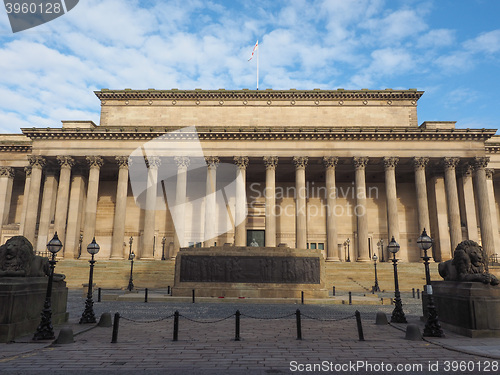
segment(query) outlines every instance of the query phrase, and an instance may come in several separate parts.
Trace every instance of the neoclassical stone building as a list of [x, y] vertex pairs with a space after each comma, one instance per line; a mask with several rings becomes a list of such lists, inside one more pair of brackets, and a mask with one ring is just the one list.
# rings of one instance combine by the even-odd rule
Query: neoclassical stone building
[[[101, 248], [98, 259], [127, 259], [131, 246], [138, 259], [161, 259], [162, 255], [173, 257], [180, 246], [211, 246], [217, 244], [276, 246], [281, 244], [302, 249], [322, 249], [327, 261], [368, 261], [374, 253], [387, 261], [386, 244], [393, 235], [402, 247], [398, 257], [403, 261], [416, 262], [421, 258], [415, 241], [425, 227], [436, 242], [432, 252], [437, 261], [449, 259], [455, 246], [464, 239], [478, 240], [490, 255], [500, 252], [498, 201], [499, 188], [495, 182], [495, 171], [500, 169], [500, 137], [495, 136], [496, 129], [458, 129], [452, 121], [428, 121], [418, 124], [417, 103], [423, 92], [415, 90], [221, 90], [102, 90], [95, 93], [101, 103], [100, 125], [87, 121], [62, 121], [62, 127], [20, 129], [22, 134], [0, 135], [0, 211], [2, 244], [13, 235], [24, 234], [40, 252], [56, 230], [64, 244], [62, 257], [71, 259], [85, 256], [86, 245], [95, 237]], [[137, 203], [129, 177], [130, 155], [146, 143], [159, 137], [166, 139], [198, 139], [207, 164], [203, 175], [190, 173], [190, 152], [174, 146], [156, 155], [146, 155], [146, 206]], [[235, 169], [236, 195], [226, 202], [235, 209], [227, 231], [215, 230], [211, 217], [218, 208], [211, 197], [217, 189], [218, 166], [231, 163]], [[166, 166], [175, 166], [177, 172], [166, 204], [161, 182], [161, 170]], [[189, 202], [201, 190], [207, 194], [199, 208], [190, 207]], [[172, 216], [176, 209], [184, 220], [174, 226]]]

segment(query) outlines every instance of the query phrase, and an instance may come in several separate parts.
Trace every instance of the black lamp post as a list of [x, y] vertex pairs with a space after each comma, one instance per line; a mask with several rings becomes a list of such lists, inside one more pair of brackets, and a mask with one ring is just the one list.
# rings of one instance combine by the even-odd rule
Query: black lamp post
[[374, 262], [375, 281], [375, 283], [373, 287], [372, 288], [372, 294], [374, 294], [376, 292], [380, 292], [380, 289], [378, 284], [377, 267], [377, 260], [378, 258], [376, 254], [374, 254], [372, 258]]
[[84, 311], [81, 318], [79, 322], [81, 324], [92, 323], [96, 323], [95, 315], [93, 309], [93, 270], [95, 261], [93, 256], [98, 253], [100, 249], [100, 247], [96, 242], [94, 237], [91, 243], [87, 246], [87, 250], [90, 255], [91, 253], [91, 260], [89, 260], [90, 266], [89, 280], [87, 297]]
[[166, 260], [165, 255], [165, 247], [166, 239], [165, 235], [162, 239], [162, 256], [161, 260]]
[[127, 289], [128, 291], [132, 291], [134, 289], [133, 278], [133, 264], [135, 256], [135, 255], [132, 251], [129, 257], [129, 258], [131, 261], [131, 267], [129, 281]]
[[347, 246], [347, 260], [345, 261], [349, 262], [351, 261], [350, 258], [350, 240], [348, 237], [347, 240], [346, 239], [345, 243]]
[[41, 321], [34, 335], [33, 340], [55, 339], [51, 318], [52, 316], [51, 301], [52, 289], [54, 270], [56, 262], [55, 258], [57, 253], [61, 250], [62, 244], [58, 237], [57, 231], [47, 245], [48, 251], [52, 254], [49, 260], [49, 269], [50, 267], [49, 277], [47, 285], [46, 298], [45, 297], [44, 307], [41, 314]]
[[129, 240], [129, 261], [132, 253], [132, 252], [133, 236], [131, 236]]
[[433, 240], [427, 234], [425, 228], [417, 240], [417, 244], [420, 250], [424, 250], [424, 256], [422, 257], [425, 266], [426, 282], [427, 306], [427, 319], [423, 334], [423, 336], [432, 337], [444, 337], [444, 333], [439, 323], [437, 311], [433, 299], [433, 293], [430, 276], [429, 263], [430, 258], [426, 251], [433, 246]]
[[395, 307], [392, 313], [391, 322], [396, 323], [407, 323], [407, 321], [402, 307], [402, 303], [400, 295], [398, 279], [397, 268], [397, 263], [398, 259], [396, 259], [396, 253], [400, 250], [400, 246], [395, 240], [393, 236], [391, 240], [387, 247], [389, 252], [393, 253], [393, 258], [392, 260], [394, 268], [395, 292]]

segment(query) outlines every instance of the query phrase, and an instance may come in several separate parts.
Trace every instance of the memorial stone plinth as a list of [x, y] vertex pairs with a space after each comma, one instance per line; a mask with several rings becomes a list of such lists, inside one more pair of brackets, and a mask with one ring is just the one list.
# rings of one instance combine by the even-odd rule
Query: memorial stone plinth
[[[4, 277], [0, 279], [0, 342], [9, 342], [20, 336], [31, 334], [35, 331], [40, 321], [40, 315], [43, 308], [46, 295], [47, 287], [48, 277], [28, 277], [24, 278], [16, 277]], [[52, 306], [52, 324], [60, 324], [68, 320], [68, 314], [66, 310], [68, 291], [65, 280], [58, 280], [54, 279], [53, 284], [51, 304]]]
[[329, 295], [325, 287], [325, 279], [324, 260], [320, 250], [303, 250], [278, 247], [225, 247], [195, 248], [182, 248], [177, 255], [173, 296], [191, 296], [193, 288], [197, 297], [236, 297], [259, 298], [300, 298], [303, 291], [305, 298], [325, 298]]
[[476, 282], [438, 281], [432, 283], [435, 304], [438, 310], [439, 320], [444, 328], [457, 333], [470, 337], [500, 337], [500, 287]]

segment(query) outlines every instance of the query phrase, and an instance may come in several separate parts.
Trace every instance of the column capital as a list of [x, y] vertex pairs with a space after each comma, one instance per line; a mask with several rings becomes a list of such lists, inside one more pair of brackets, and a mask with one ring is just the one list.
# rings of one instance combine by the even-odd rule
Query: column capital
[[475, 168], [475, 170], [483, 169], [487, 167], [490, 160], [490, 158], [488, 157], [475, 157], [473, 161], [473, 164]]
[[367, 157], [353, 157], [353, 161], [355, 169], [357, 170], [361, 169], [365, 169], [366, 166], [369, 160], [369, 158]]
[[90, 168], [101, 168], [104, 162], [102, 157], [98, 156], [86, 156], [86, 159], [88, 163]]
[[46, 164], [46, 160], [45, 158], [41, 156], [37, 156], [31, 155], [28, 159], [29, 162], [31, 167], [35, 167], [41, 169], [43, 169], [44, 168]]
[[26, 177], [30, 177], [31, 176], [32, 168], [31, 166], [26, 166], [25, 165], [24, 170]]
[[474, 166], [469, 163], [467, 164], [465, 164], [460, 170], [461, 175], [465, 177], [472, 177], [472, 175], [474, 171]]
[[486, 169], [485, 170], [486, 174], [486, 178], [488, 179], [492, 179], [493, 178], [494, 170], [495, 169], [488, 168]]
[[329, 156], [327, 157], [323, 157], [323, 163], [326, 169], [332, 168], [336, 168], [335, 167], [338, 163], [339, 157]]
[[308, 157], [306, 156], [300, 157], [294, 157], [293, 160], [296, 169], [305, 169], [307, 165], [308, 161]]
[[3, 177], [14, 178], [15, 175], [14, 168], [6, 166], [1, 166], [0, 169], [0, 177]]
[[276, 156], [264, 156], [263, 159], [266, 169], [276, 169], [278, 162], [278, 157]]
[[246, 169], [248, 166], [249, 162], [249, 158], [247, 157], [237, 156], [239, 157], [234, 157], [234, 161], [238, 168], [241, 169]]
[[68, 156], [57, 156], [57, 160], [59, 163], [61, 167], [61, 169], [63, 168], [67, 168], [71, 169], [75, 164], [75, 160], [72, 157]]
[[460, 158], [456, 157], [447, 157], [443, 158], [443, 163], [445, 170], [450, 169], [455, 169], [458, 164], [460, 160]]
[[128, 169], [131, 164], [132, 166], [132, 159], [127, 156], [116, 156], [115, 159], [119, 167], [119, 169]]
[[415, 170], [425, 169], [429, 161], [429, 158], [427, 157], [414, 157], [413, 160], [413, 165]]
[[146, 166], [150, 169], [154, 168], [157, 169], [161, 164], [161, 158], [153, 155], [154, 156], [145, 156], [144, 159], [146, 163]]
[[383, 160], [384, 169], [386, 170], [395, 169], [399, 161], [399, 158], [397, 157], [384, 157]]
[[205, 157], [205, 161], [209, 169], [210, 168], [217, 168], [220, 161], [219, 157], [213, 156], [207, 156], [209, 157]]
[[174, 157], [174, 159], [175, 163], [176, 162], [178, 169], [184, 168], [187, 169], [190, 165], [190, 158], [186, 156], [178, 156]]

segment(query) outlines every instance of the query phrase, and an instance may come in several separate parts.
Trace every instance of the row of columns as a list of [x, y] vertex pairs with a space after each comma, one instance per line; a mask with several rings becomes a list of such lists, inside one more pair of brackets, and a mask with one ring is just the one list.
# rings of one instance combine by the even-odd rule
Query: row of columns
[[[56, 172], [50, 169], [46, 171], [38, 229], [38, 248], [44, 248], [47, 242], [51, 215], [55, 208], [54, 227], [65, 244], [65, 255], [75, 257], [80, 233], [81, 220], [84, 219], [83, 244], [90, 243], [95, 232], [100, 169], [104, 160], [98, 156], [86, 156], [89, 167], [88, 182], [85, 191], [85, 179], [80, 169], [74, 170], [75, 160], [68, 156], [58, 156], [57, 160], [60, 166], [59, 183], [56, 178]], [[467, 226], [470, 239], [477, 239], [473, 184], [476, 188], [482, 244], [488, 254], [494, 253], [498, 227], [496, 212], [492, 215], [490, 200], [494, 199], [492, 185], [488, 186], [487, 172], [488, 157], [477, 157], [468, 165], [462, 179], [465, 209], [467, 213]], [[33, 243], [35, 236], [43, 170], [47, 162], [42, 156], [29, 156], [30, 167], [26, 167], [25, 200], [21, 215], [20, 232]], [[128, 185], [128, 168], [131, 161], [125, 156], [119, 156], [115, 158], [119, 166], [111, 255], [111, 259], [123, 259], [123, 240], [125, 233], [126, 204]], [[356, 204], [360, 209], [357, 215], [358, 261], [369, 261], [368, 238], [368, 218], [366, 214], [366, 192], [365, 171], [369, 157], [354, 157]], [[443, 163], [451, 249], [455, 248], [462, 239], [456, 168], [460, 160], [456, 158], [444, 158]], [[141, 258], [153, 258], [153, 244], [158, 171], [161, 161], [159, 157], [148, 157], [146, 161], [148, 168], [148, 189], [146, 193], [145, 222]], [[335, 189], [335, 170], [339, 157], [323, 157], [326, 174], [327, 208], [326, 228], [327, 246], [327, 261], [338, 261], [336, 219], [333, 210], [336, 204]], [[275, 196], [278, 156], [265, 156], [263, 160], [266, 168], [265, 213], [266, 246], [276, 247], [276, 201]], [[294, 157], [296, 176], [296, 248], [307, 248], [306, 186], [305, 171], [308, 161], [308, 157]], [[234, 161], [237, 166], [236, 194], [236, 210], [235, 245], [246, 246], [246, 212], [245, 201], [246, 171], [249, 162], [247, 157], [235, 157]], [[398, 210], [395, 171], [399, 158], [387, 157], [383, 159], [386, 184], [388, 237], [399, 238]], [[430, 159], [416, 156], [413, 160], [419, 229], [430, 228], [426, 175], [425, 169]], [[205, 214], [205, 246], [211, 246], [215, 240], [214, 216], [215, 212], [216, 172], [219, 161], [218, 157], [206, 157], [208, 168], [206, 190], [207, 200]], [[6, 224], [11, 199], [14, 170], [10, 167], [0, 167], [0, 218]], [[187, 171], [190, 162], [188, 157], [176, 157], [177, 173], [176, 207], [178, 217], [183, 217], [187, 186]], [[178, 249], [184, 242], [184, 221], [178, 220], [173, 248]], [[83, 219], [78, 215], [83, 210]]]

